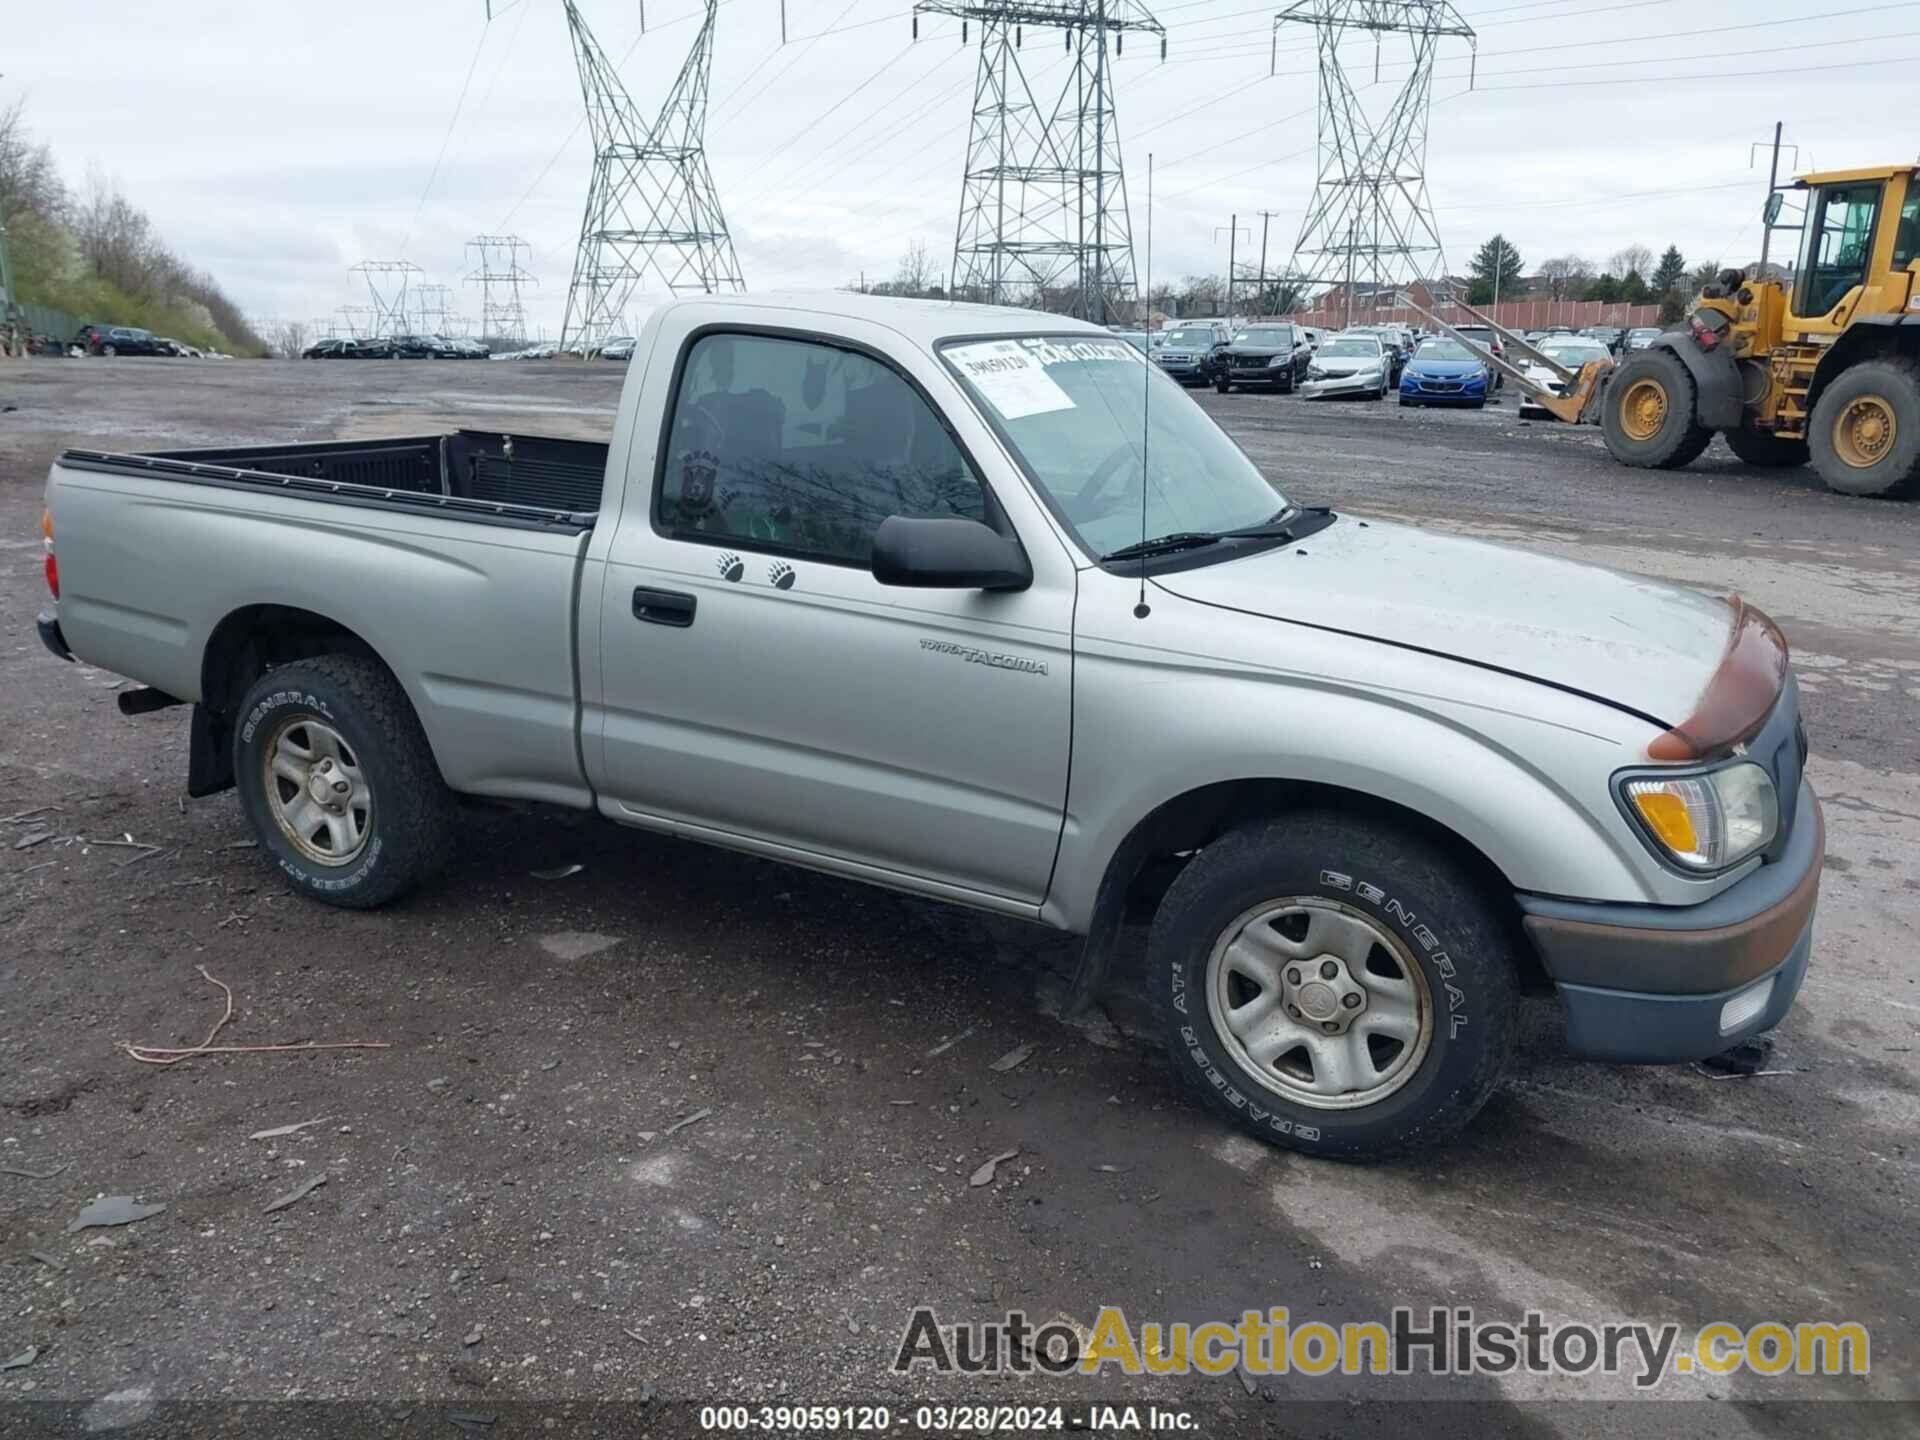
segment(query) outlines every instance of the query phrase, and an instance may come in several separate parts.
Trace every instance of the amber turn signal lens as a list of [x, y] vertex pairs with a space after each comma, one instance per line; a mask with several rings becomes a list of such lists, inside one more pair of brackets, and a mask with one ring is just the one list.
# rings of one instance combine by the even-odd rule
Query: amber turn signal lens
[[1679, 854], [1697, 853], [1700, 848], [1695, 828], [1685, 801], [1676, 794], [1658, 791], [1643, 791], [1631, 794], [1633, 802], [1648, 826], [1669, 850]]

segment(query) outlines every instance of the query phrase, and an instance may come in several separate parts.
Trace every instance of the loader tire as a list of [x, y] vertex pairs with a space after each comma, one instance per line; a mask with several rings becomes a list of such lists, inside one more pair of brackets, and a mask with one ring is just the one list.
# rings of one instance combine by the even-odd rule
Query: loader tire
[[1908, 498], [1920, 493], [1920, 366], [1901, 357], [1863, 361], [1845, 370], [1825, 388], [1815, 405], [1807, 428], [1812, 465], [1831, 491], [1861, 497]]
[[1743, 427], [1723, 432], [1725, 442], [1738, 459], [1749, 465], [1766, 468], [1786, 468], [1805, 464], [1810, 456], [1806, 440], [1781, 437], [1768, 432]]
[[1633, 354], [1613, 372], [1603, 398], [1601, 423], [1608, 450], [1619, 462], [1637, 468], [1677, 469], [1690, 463], [1709, 445], [1713, 433], [1698, 422], [1697, 387], [1685, 364], [1668, 350], [1655, 348]]

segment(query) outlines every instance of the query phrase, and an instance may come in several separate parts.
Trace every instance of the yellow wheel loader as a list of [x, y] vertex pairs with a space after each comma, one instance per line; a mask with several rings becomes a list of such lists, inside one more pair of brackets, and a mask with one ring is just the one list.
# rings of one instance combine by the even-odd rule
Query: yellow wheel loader
[[[1808, 174], [1793, 183], [1807, 198], [1794, 277], [1789, 284], [1728, 272], [1702, 293], [1684, 329], [1668, 333], [1615, 368], [1600, 398], [1598, 418], [1612, 454], [1629, 465], [1668, 468], [1687, 464], [1719, 431], [1741, 460], [1770, 467], [1810, 462], [1831, 490], [1854, 495], [1901, 497], [1920, 493], [1920, 180], [1913, 165]], [[1780, 196], [1769, 197], [1766, 222], [1778, 219]]]
[[[1855, 496], [1920, 496], [1920, 171], [1910, 165], [1812, 173], [1792, 182], [1807, 197], [1796, 266], [1790, 283], [1728, 271], [1702, 292], [1686, 322], [1615, 364], [1592, 362], [1577, 376], [1549, 364], [1565, 383], [1545, 393], [1519, 369], [1473, 347], [1559, 418], [1600, 424], [1610, 453], [1624, 465], [1675, 469], [1690, 463], [1719, 432], [1739, 459], [1760, 466], [1812, 465], [1830, 489]], [[1764, 211], [1769, 227], [1780, 217], [1782, 192], [1773, 192]], [[1510, 349], [1545, 359], [1496, 326]]]

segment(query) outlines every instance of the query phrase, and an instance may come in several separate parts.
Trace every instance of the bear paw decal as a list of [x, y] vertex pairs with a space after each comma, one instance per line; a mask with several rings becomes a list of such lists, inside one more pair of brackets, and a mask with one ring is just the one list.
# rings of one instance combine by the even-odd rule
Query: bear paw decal
[[730, 582], [738, 582], [744, 575], [744, 563], [739, 556], [730, 552], [726, 552], [717, 557], [716, 566], [722, 578]]
[[775, 589], [788, 590], [794, 586], [796, 576], [793, 568], [785, 562], [775, 561], [769, 569], [768, 578]]

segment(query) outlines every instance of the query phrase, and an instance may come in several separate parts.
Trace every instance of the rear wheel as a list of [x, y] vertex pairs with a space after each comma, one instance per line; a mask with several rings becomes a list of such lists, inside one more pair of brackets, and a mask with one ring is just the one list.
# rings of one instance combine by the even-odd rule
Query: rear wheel
[[1639, 468], [1679, 468], [1697, 457], [1711, 440], [1712, 432], [1698, 424], [1695, 383], [1683, 361], [1666, 349], [1651, 349], [1633, 354], [1619, 366], [1608, 385], [1602, 408], [1602, 428], [1609, 451], [1622, 463]]
[[1468, 1122], [1496, 1085], [1512, 1045], [1518, 1002], [1517, 963], [1504, 925], [1470, 879], [1424, 839], [1396, 828], [1329, 813], [1309, 813], [1248, 825], [1208, 845], [1177, 877], [1154, 920], [1148, 959], [1171, 1063], [1207, 1106], [1261, 1139], [1319, 1155], [1365, 1160], [1438, 1142]]
[[373, 659], [334, 654], [277, 667], [257, 679], [242, 703], [233, 746], [239, 797], [260, 842], [297, 890], [317, 900], [348, 908], [369, 908], [396, 898], [439, 869], [452, 851], [453, 803], [409, 699], [389, 671]]
[[1908, 360], [1889, 358], [1865, 361], [1846, 369], [1822, 392], [1808, 423], [1808, 446], [1814, 467], [1829, 488], [1843, 494], [1904, 499], [1920, 492], [1920, 367]]
[[1781, 437], [1768, 432], [1743, 427], [1723, 432], [1723, 436], [1730, 450], [1744, 463], [1763, 468], [1784, 468], [1805, 464], [1810, 456], [1806, 440]]
[[115, 357], [117, 354], [117, 348], [111, 344], [103, 345], [101, 353], [105, 357]]

